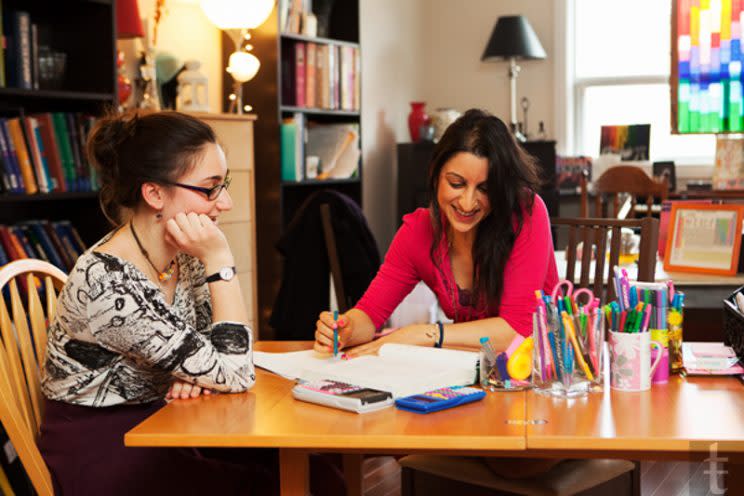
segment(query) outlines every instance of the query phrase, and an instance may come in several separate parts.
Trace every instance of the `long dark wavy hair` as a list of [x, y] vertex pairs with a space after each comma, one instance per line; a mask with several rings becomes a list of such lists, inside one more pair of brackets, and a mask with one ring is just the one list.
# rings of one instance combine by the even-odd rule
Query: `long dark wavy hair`
[[430, 211], [434, 234], [430, 255], [436, 265], [436, 250], [446, 232], [437, 195], [442, 168], [452, 157], [463, 151], [488, 160], [488, 171], [486, 183], [490, 212], [476, 227], [476, 235], [472, 250], [474, 265], [472, 286], [473, 292], [471, 301], [477, 306], [485, 298], [489, 309], [499, 309], [504, 283], [504, 269], [518, 235], [524, 223], [524, 209], [531, 213], [535, 193], [539, 187], [540, 181], [534, 159], [519, 146], [503, 121], [483, 110], [470, 109], [449, 126], [435, 148], [430, 167], [429, 182], [431, 197]]

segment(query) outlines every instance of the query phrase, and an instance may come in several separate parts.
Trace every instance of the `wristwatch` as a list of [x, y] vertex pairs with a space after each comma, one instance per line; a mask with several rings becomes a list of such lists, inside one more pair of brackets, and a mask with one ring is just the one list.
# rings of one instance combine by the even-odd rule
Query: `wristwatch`
[[222, 268], [217, 272], [205, 278], [205, 282], [209, 283], [221, 280], [225, 281], [229, 281], [236, 275], [236, 271], [235, 266], [231, 267], [227, 266]]

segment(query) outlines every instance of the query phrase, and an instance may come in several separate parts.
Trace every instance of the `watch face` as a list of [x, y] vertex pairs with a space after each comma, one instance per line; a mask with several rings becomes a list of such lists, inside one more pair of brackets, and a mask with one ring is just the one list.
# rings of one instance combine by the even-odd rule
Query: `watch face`
[[233, 278], [234, 272], [233, 268], [229, 267], [225, 267], [220, 270], [219, 274], [221, 279], [227, 281]]

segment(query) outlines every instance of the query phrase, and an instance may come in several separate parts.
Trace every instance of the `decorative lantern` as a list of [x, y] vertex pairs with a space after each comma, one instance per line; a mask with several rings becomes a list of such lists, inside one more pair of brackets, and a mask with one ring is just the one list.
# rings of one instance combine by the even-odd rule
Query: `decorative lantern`
[[185, 62], [185, 68], [178, 76], [178, 94], [176, 104], [176, 108], [180, 111], [208, 112], [209, 108], [208, 103], [208, 81], [207, 77], [198, 71], [201, 64], [195, 60], [190, 60]]

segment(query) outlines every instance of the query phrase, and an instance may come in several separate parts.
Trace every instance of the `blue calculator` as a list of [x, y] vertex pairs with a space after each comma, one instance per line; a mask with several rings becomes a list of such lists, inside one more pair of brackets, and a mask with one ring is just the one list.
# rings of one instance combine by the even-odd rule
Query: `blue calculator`
[[434, 412], [480, 400], [486, 395], [483, 390], [471, 387], [448, 387], [431, 391], [421, 394], [413, 395], [397, 399], [395, 402], [396, 407], [403, 410], [424, 414]]

